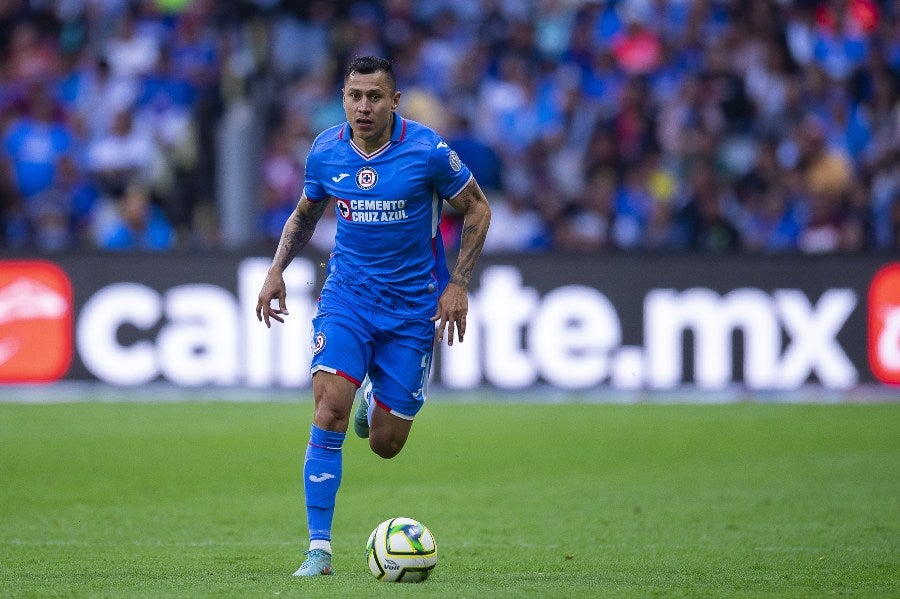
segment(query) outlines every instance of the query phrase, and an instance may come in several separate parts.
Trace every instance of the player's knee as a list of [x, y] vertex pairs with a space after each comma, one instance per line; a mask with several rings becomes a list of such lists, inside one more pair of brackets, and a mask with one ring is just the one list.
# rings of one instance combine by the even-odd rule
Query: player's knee
[[314, 422], [319, 427], [328, 430], [346, 430], [349, 419], [355, 388], [347, 380], [332, 375], [328, 377], [321, 376], [322, 373], [317, 373], [314, 378], [315, 410]]
[[349, 411], [343, 408], [338, 403], [323, 401], [316, 406], [314, 418], [316, 425], [327, 430], [343, 430], [349, 421]]

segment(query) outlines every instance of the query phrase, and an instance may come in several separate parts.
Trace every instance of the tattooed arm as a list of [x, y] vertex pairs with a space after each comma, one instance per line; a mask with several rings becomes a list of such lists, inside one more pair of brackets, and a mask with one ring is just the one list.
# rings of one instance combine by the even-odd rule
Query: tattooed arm
[[442, 341], [446, 328], [448, 335], [448, 344], [453, 345], [454, 329], [461, 343], [465, 333], [468, 308], [467, 288], [484, 243], [491, 220], [491, 211], [487, 199], [473, 177], [460, 193], [447, 202], [464, 215], [460, 247], [456, 263], [451, 275], [450, 281], [439, 300], [437, 312], [431, 319], [438, 322], [437, 331], [438, 339]]
[[[283, 316], [289, 314], [286, 305], [286, 289], [282, 273], [309, 241], [321, 216], [329, 203], [328, 201], [310, 202], [303, 193], [293, 213], [286, 222], [271, 266], [259, 295], [256, 310], [258, 320], [264, 321], [267, 327], [271, 326], [270, 318], [283, 323]], [[278, 308], [272, 307], [271, 301], [278, 299]]]

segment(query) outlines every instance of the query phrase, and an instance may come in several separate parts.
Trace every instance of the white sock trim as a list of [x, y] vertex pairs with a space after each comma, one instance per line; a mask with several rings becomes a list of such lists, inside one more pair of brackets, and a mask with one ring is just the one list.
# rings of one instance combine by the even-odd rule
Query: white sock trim
[[331, 544], [329, 540], [316, 539], [310, 541], [309, 549], [310, 551], [318, 549], [323, 550], [330, 554], [333, 554]]

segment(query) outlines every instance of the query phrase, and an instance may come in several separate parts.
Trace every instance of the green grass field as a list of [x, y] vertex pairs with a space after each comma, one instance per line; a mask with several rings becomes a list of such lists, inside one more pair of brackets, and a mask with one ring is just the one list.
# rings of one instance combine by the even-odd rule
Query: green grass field
[[[336, 576], [302, 580], [291, 577], [306, 545], [301, 472], [312, 404], [305, 402], [260, 402], [0, 404], [0, 597], [524, 597], [900, 597], [900, 403], [815, 405], [738, 403], [722, 405], [648, 405], [433, 402], [420, 414], [404, 453], [389, 462], [376, 457], [360, 439], [348, 437], [334, 530]], [[439, 545], [439, 562], [431, 578], [420, 586], [379, 583], [368, 572], [362, 551], [368, 534], [380, 521], [395, 514], [419, 518], [433, 530]]]

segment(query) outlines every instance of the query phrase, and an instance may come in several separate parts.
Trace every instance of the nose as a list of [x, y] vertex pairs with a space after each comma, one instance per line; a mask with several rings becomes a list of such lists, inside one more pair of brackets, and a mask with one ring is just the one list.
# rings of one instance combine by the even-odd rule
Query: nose
[[369, 101], [366, 97], [360, 100], [357, 106], [357, 111], [363, 113], [369, 113], [371, 109]]

